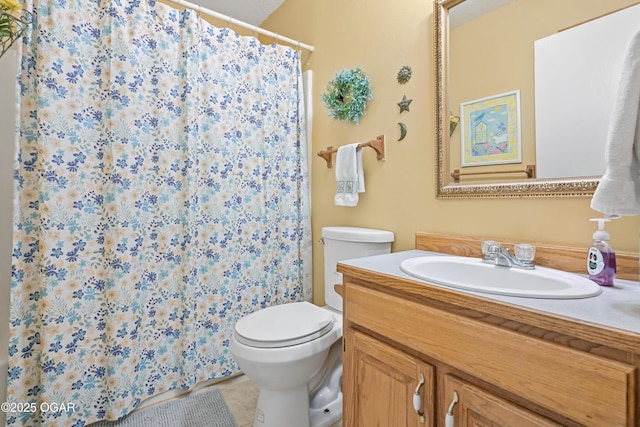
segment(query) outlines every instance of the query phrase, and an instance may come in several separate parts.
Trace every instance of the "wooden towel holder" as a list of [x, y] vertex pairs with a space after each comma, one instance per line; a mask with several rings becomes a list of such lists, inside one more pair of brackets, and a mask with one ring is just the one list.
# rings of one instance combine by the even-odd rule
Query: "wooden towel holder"
[[[358, 144], [357, 148], [370, 147], [376, 151], [377, 155], [377, 160], [385, 160], [385, 135], [379, 135], [373, 140], [363, 143]], [[317, 153], [317, 155], [325, 160], [328, 168], [332, 168], [333, 165], [332, 160], [332, 154], [337, 152], [337, 148], [333, 148], [332, 146], [328, 146], [326, 150], [322, 150]]]
[[536, 165], [527, 165], [525, 170], [513, 170], [497, 171], [475, 172], [461, 173], [459, 169], [453, 170], [455, 171], [449, 175], [454, 179], [454, 183], [459, 183], [461, 175], [462, 176], [487, 175], [490, 174], [504, 174], [525, 173], [527, 176], [527, 178], [536, 178]]

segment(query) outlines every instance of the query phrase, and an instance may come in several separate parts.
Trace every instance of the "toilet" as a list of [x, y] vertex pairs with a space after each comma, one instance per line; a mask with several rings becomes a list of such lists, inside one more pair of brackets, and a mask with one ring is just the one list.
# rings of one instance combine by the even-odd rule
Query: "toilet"
[[395, 235], [389, 231], [352, 227], [323, 227], [322, 232], [324, 247], [324, 282], [326, 306], [320, 307], [308, 302], [297, 302], [273, 306], [251, 313], [236, 322], [230, 344], [230, 351], [241, 370], [260, 388], [254, 423], [254, 427], [328, 427], [342, 418], [342, 297], [334, 291], [334, 285], [342, 282], [342, 275], [336, 272], [337, 263], [343, 260], [389, 253]]

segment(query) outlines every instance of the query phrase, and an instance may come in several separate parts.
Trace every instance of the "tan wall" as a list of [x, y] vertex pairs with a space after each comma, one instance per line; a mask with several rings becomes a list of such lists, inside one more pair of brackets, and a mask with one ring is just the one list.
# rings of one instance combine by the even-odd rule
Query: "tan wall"
[[[589, 218], [602, 215], [590, 209], [590, 198], [455, 199], [451, 200], [436, 200], [435, 139], [434, 23], [432, 2], [421, 0], [390, 2], [386, 0], [288, 0], [264, 23], [264, 27], [315, 46], [315, 51], [304, 60], [307, 67], [314, 70], [313, 178], [314, 302], [324, 304], [323, 290], [322, 247], [318, 242], [322, 226], [345, 225], [387, 229], [396, 233], [395, 252], [414, 248], [414, 232], [419, 231], [449, 233], [523, 241], [588, 247], [594, 227]], [[315, 153], [329, 145], [336, 146], [370, 139], [381, 133], [387, 134], [387, 161], [376, 161], [374, 150], [366, 149], [364, 155], [366, 190], [357, 207], [336, 207], [333, 202], [335, 182], [334, 172]], [[361, 66], [371, 79], [374, 98], [368, 105], [367, 113], [356, 126], [330, 119], [320, 97], [329, 81], [340, 69]], [[624, 217], [608, 225], [614, 248], [619, 251], [638, 252], [640, 217]], [[405, 86], [396, 82], [397, 71], [406, 64], [413, 69], [413, 78]], [[400, 113], [397, 104], [404, 95], [413, 100], [409, 112]], [[398, 142], [398, 121], [407, 123], [408, 135], [403, 141]]]

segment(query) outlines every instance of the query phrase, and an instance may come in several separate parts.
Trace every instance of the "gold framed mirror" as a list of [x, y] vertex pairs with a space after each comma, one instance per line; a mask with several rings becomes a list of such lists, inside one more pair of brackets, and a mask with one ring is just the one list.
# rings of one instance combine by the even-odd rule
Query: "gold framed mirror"
[[[541, 158], [542, 149], [536, 154], [536, 132], [541, 133], [534, 112], [534, 43], [538, 40], [591, 21], [638, 4], [638, 0], [596, 0], [593, 7], [587, 11], [578, 0], [496, 0], [498, 9], [477, 12], [487, 14], [505, 13], [510, 8], [520, 7], [528, 1], [535, 1], [536, 17], [530, 11], [525, 14], [527, 24], [538, 25], [529, 30], [526, 37], [516, 32], [526, 25], [503, 14], [497, 19], [509, 23], [508, 29], [497, 29], [495, 25], [475, 28], [471, 34], [478, 35], [495, 31], [503, 38], [508, 39], [510, 52], [504, 52], [500, 59], [486, 62], [500, 64], [506, 71], [493, 86], [486, 78], [460, 96], [462, 82], [466, 83], [469, 75], [486, 66], [476, 61], [465, 65], [458, 59], [466, 44], [476, 50], [483, 46], [478, 37], [463, 39], [458, 28], [469, 23], [456, 24], [460, 19], [478, 19], [465, 14], [472, 3], [484, 8], [494, 0], [434, 0], [435, 55], [436, 71], [436, 132], [437, 198], [537, 197], [564, 196], [592, 196], [605, 168], [594, 173], [574, 176], [536, 176], [536, 168]], [[466, 100], [477, 100], [468, 105], [486, 105], [476, 102], [487, 100], [492, 95], [511, 95], [512, 91], [518, 95], [518, 141], [521, 146], [517, 159], [464, 165], [465, 135], [469, 135], [469, 117], [466, 113], [460, 118]], [[582, 163], [580, 149], [572, 149], [570, 157], [561, 160], [565, 165]], [[604, 166], [605, 138], [601, 137], [601, 148], [594, 150]], [[525, 53], [522, 59], [512, 54], [521, 51]], [[485, 14], [479, 18], [473, 25], [479, 25]], [[465, 17], [461, 18], [457, 11], [464, 11]], [[520, 125], [520, 109], [522, 113], [522, 124]], [[570, 113], [577, 114], [573, 109]]]

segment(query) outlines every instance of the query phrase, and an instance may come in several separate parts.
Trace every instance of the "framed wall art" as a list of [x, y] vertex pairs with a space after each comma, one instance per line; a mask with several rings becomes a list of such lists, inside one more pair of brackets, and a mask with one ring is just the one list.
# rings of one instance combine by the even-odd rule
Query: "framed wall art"
[[462, 154], [461, 165], [463, 167], [521, 162], [520, 90], [508, 92], [463, 103], [460, 106], [460, 116], [462, 125], [461, 140], [461, 150]]

